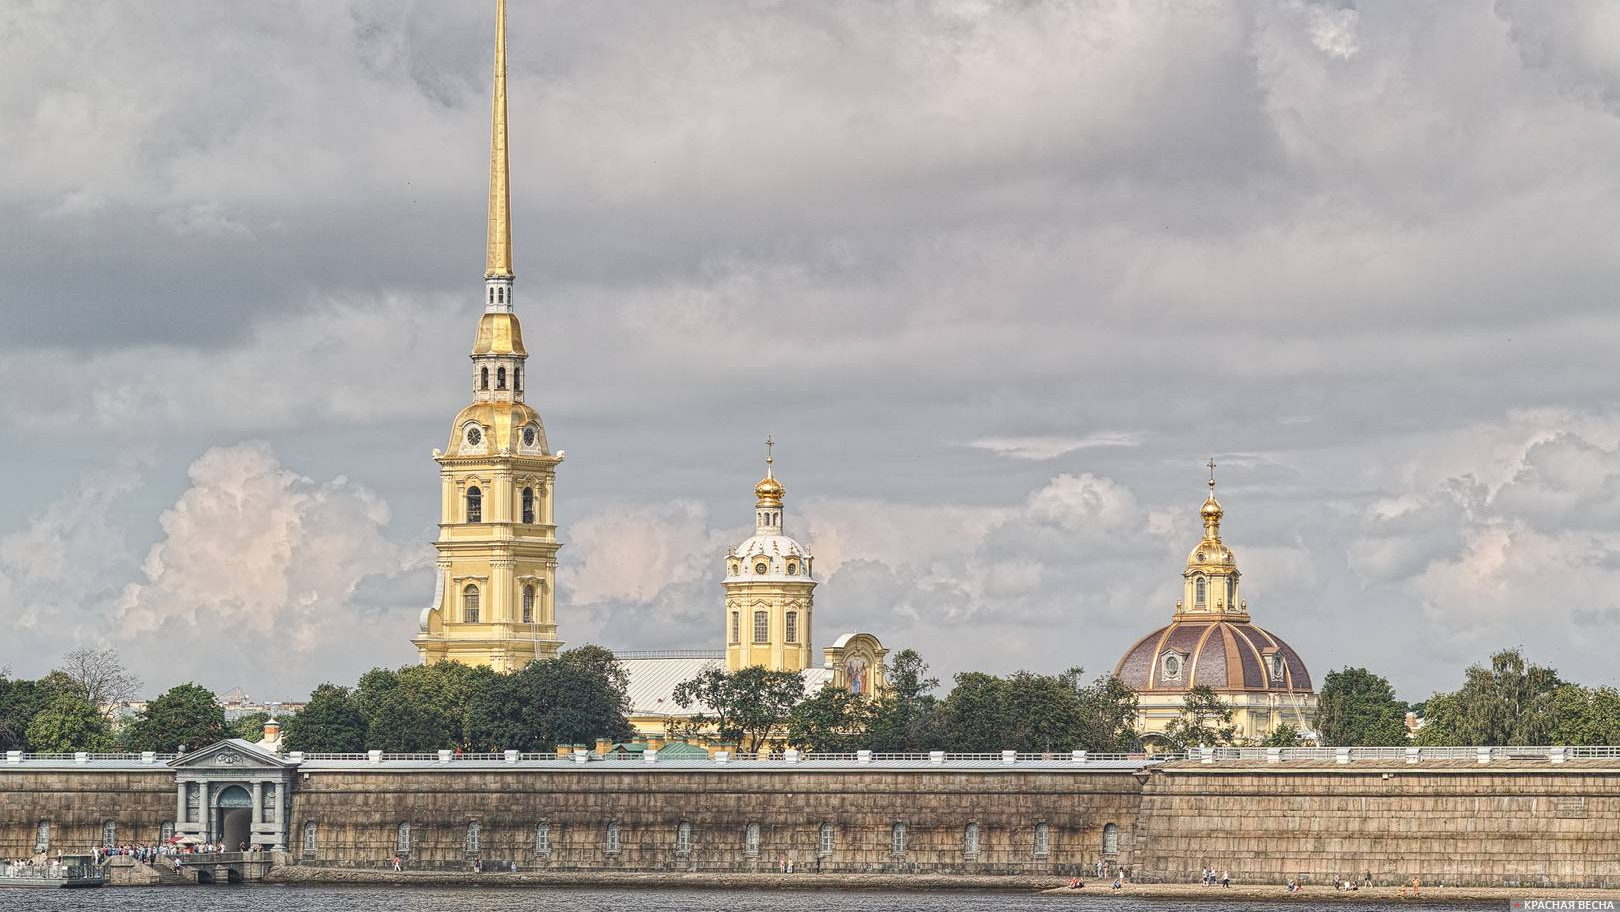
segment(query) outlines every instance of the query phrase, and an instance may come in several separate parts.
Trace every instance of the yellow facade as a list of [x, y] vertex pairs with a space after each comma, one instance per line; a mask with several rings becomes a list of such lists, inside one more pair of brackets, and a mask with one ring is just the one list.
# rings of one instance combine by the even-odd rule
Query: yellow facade
[[564, 453], [551, 453], [539, 414], [524, 402], [526, 349], [513, 307], [506, 113], [505, 2], [498, 5], [484, 314], [480, 318], [471, 355], [473, 400], [454, 420], [447, 449], [433, 454], [440, 467], [441, 506], [436, 589], [432, 603], [423, 611], [414, 643], [423, 662], [455, 661], [509, 671], [559, 651], [555, 615], [556, 541], [554, 510], [554, 472]]
[[814, 579], [812, 555], [802, 545], [784, 533], [783, 487], [774, 477], [772, 456], [767, 457], [767, 476], [756, 485], [756, 533], [728, 554], [725, 582], [725, 622], [726, 666], [728, 672], [751, 666], [762, 666], [770, 670], [801, 672], [814, 666], [812, 623]]

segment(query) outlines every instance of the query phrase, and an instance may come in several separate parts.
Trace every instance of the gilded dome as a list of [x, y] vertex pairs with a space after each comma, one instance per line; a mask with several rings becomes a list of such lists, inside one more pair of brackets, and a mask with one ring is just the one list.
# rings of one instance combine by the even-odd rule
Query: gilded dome
[[758, 506], [780, 507], [785, 493], [785, 488], [769, 474], [754, 487]]
[[504, 452], [543, 455], [548, 453], [546, 437], [539, 415], [534, 409], [522, 402], [491, 402], [476, 402], [464, 408], [457, 416], [452, 427], [447, 455], [484, 455]]
[[1290, 692], [1309, 694], [1313, 686], [1308, 670], [1295, 650], [1273, 634], [1252, 623], [1226, 620], [1178, 620], [1147, 635], [1130, 648], [1117, 664], [1113, 674], [1138, 693], [1185, 691], [1196, 685], [1207, 685], [1221, 692]]
[[1202, 505], [1200, 512], [1201, 516], [1218, 520], [1222, 517], [1224, 512], [1221, 506], [1212, 493]]
[[516, 315], [510, 312], [489, 312], [481, 316], [472, 355], [511, 355], [526, 357], [527, 353], [523, 341], [520, 323]]

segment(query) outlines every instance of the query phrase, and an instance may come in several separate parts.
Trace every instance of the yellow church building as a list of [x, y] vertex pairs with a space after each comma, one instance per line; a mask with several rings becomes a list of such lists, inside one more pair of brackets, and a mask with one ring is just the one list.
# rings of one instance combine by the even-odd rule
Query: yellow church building
[[[525, 363], [528, 356], [514, 302], [508, 139], [505, 0], [498, 0], [494, 68], [486, 262], [482, 308], [470, 356], [471, 401], [452, 421], [447, 447], [432, 454], [440, 469], [440, 509], [435, 591], [412, 640], [422, 663], [452, 661], [510, 671], [557, 654], [561, 647], [555, 606], [558, 542], [554, 506], [555, 473], [566, 454], [551, 450], [539, 413], [525, 401]], [[814, 662], [813, 618], [814, 564], [809, 550], [785, 533], [782, 484], [775, 478], [773, 444], [768, 440], [766, 476], [755, 487], [755, 534], [726, 555], [722, 626], [724, 649], [619, 653], [630, 679], [631, 720], [643, 733], [663, 735], [673, 721], [704, 711], [705, 707], [678, 707], [671, 696], [676, 685], [712, 668], [738, 669], [751, 666], [801, 673], [808, 693], [829, 684], [865, 694], [882, 690], [885, 649], [871, 634], [844, 634]]]

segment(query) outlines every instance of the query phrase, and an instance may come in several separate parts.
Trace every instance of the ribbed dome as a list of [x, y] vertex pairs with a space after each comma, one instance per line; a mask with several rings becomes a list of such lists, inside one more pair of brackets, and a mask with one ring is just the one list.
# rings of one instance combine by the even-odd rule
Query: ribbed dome
[[[1312, 683], [1308, 670], [1294, 649], [1258, 625], [1238, 621], [1186, 620], [1158, 629], [1136, 643], [1120, 660], [1113, 673], [1138, 693], [1185, 691], [1196, 685], [1207, 685], [1218, 691], [1281, 692], [1311, 693]], [[1280, 670], [1273, 665], [1280, 661]]]

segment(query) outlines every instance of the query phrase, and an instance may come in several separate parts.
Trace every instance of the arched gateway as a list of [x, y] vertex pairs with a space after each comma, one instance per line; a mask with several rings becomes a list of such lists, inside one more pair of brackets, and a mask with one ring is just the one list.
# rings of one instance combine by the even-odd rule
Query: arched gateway
[[232, 852], [240, 845], [278, 848], [287, 846], [287, 800], [296, 763], [245, 740], [233, 739], [179, 757], [169, 763], [177, 775], [175, 833], [224, 844]]

